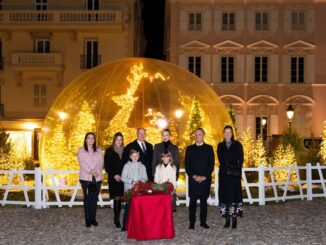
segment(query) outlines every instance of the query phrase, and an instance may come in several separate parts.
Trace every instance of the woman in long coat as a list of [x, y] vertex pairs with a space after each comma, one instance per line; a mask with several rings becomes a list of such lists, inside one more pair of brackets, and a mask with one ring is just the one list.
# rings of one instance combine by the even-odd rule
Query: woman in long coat
[[124, 185], [121, 179], [121, 176], [124, 165], [125, 164], [122, 159], [122, 155], [124, 148], [123, 136], [121, 132], [117, 132], [114, 136], [112, 144], [105, 152], [104, 161], [105, 169], [108, 174], [110, 199], [113, 199], [114, 223], [117, 228], [121, 228], [120, 218], [121, 208], [121, 202], [120, 198], [124, 195]]
[[218, 192], [222, 216], [225, 217], [226, 221], [224, 227], [226, 228], [230, 227], [230, 218], [232, 218], [232, 228], [237, 228], [237, 216], [242, 216], [243, 211], [242, 206], [243, 199], [242, 196], [241, 178], [243, 161], [244, 157], [242, 144], [234, 139], [233, 130], [232, 126], [225, 126], [223, 135], [224, 137], [224, 141], [218, 144], [217, 151], [218, 159], [220, 164], [219, 177], [219, 194]]

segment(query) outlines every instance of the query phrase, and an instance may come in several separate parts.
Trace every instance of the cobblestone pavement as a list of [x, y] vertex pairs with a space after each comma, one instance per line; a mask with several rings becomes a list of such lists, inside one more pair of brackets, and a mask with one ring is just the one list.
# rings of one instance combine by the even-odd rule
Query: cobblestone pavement
[[99, 207], [97, 219], [99, 223], [99, 227], [85, 228], [83, 220], [83, 212], [82, 207], [70, 208], [53, 208], [41, 210], [36, 210], [29, 208], [0, 207], [0, 244], [156, 244], [252, 244], [326, 244], [326, 200], [315, 200], [313, 201], [298, 201], [260, 206], [245, 206], [245, 217], [239, 220], [239, 227], [235, 230], [222, 228], [224, 221], [218, 214], [216, 207], [209, 207], [208, 222], [211, 228], [206, 230], [202, 228], [197, 223], [194, 231], [188, 230], [188, 209], [180, 206], [174, 217], [176, 236], [173, 240], [164, 240], [140, 242], [126, 239], [126, 235], [113, 227], [112, 216], [112, 209]]

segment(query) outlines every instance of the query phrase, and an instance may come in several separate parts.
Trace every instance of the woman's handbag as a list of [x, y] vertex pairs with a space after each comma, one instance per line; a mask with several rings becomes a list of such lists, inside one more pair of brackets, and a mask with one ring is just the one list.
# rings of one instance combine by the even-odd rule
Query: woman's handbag
[[96, 192], [97, 188], [96, 184], [96, 180], [94, 176], [92, 176], [92, 181], [89, 181], [88, 190], [88, 192]]
[[242, 173], [242, 167], [239, 161], [240, 160], [238, 160], [234, 162], [229, 163], [229, 162], [225, 153], [224, 154], [225, 160], [227, 164], [227, 175], [232, 176], [236, 176], [241, 177]]

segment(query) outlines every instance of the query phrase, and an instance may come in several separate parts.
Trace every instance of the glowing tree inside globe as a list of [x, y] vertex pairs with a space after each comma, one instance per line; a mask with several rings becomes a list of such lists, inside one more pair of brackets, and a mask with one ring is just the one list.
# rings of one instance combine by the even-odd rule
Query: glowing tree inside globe
[[144, 127], [147, 131], [147, 140], [154, 144], [161, 141], [161, 132], [163, 128], [170, 128], [173, 134], [173, 141], [178, 142], [181, 149], [193, 142], [193, 131], [198, 127], [203, 127], [206, 132], [206, 141], [215, 147], [222, 138], [222, 131], [224, 126], [232, 123], [227, 110], [214, 91], [203, 81], [191, 73], [172, 64], [157, 60], [141, 58], [128, 58], [107, 63], [82, 74], [70, 83], [59, 95], [47, 114], [40, 144], [40, 156], [41, 164], [44, 169], [78, 169], [77, 154], [78, 148], [82, 146], [85, 134], [90, 131], [95, 132], [98, 144], [103, 150], [111, 144], [114, 133], [119, 131], [123, 133], [126, 144], [135, 139], [137, 128]]

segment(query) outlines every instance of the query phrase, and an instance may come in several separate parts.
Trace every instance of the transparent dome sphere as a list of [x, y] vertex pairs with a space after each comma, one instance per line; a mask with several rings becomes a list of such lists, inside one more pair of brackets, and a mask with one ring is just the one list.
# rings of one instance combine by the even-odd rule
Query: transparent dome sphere
[[173, 141], [179, 145], [182, 151], [189, 144], [193, 143], [193, 131], [198, 127], [203, 127], [206, 132], [206, 142], [215, 145], [222, 139], [222, 128], [227, 124], [232, 124], [226, 108], [213, 90], [203, 81], [191, 73], [173, 64], [157, 60], [142, 58], [128, 58], [110, 62], [83, 73], [70, 83], [57, 98], [47, 114], [40, 144], [40, 159], [43, 168], [60, 169], [78, 169], [77, 154], [78, 148], [82, 146], [85, 134], [90, 131], [95, 132], [97, 139], [97, 143], [103, 150], [112, 143], [112, 138], [115, 132], [120, 131], [124, 134], [125, 145], [136, 138], [136, 128], [143, 127], [147, 129], [147, 140], [154, 144], [161, 141], [161, 128], [168, 128], [172, 131]]

